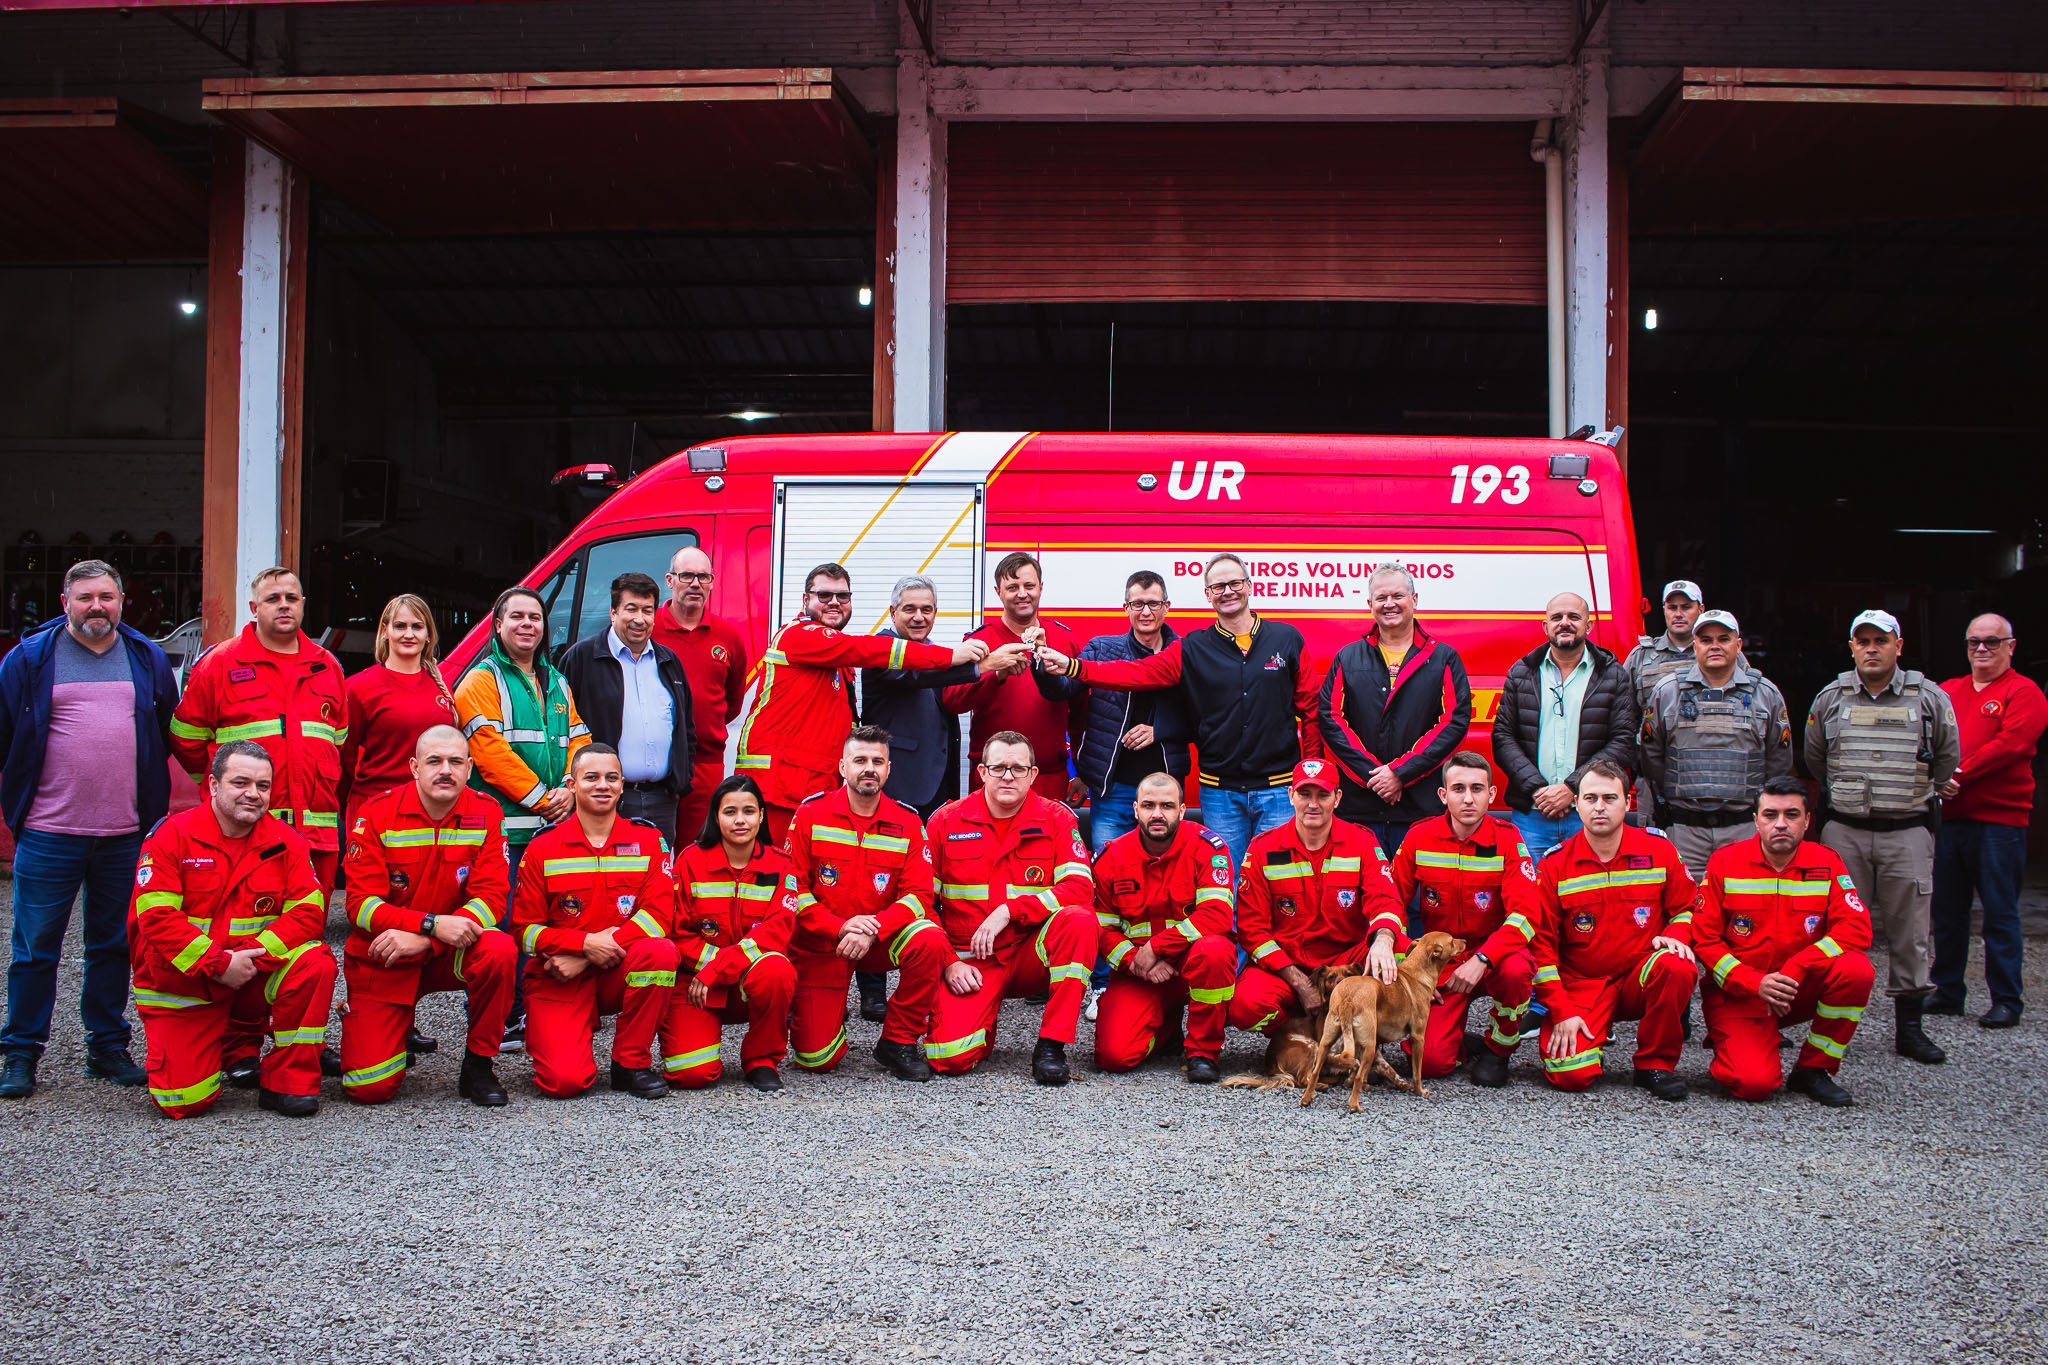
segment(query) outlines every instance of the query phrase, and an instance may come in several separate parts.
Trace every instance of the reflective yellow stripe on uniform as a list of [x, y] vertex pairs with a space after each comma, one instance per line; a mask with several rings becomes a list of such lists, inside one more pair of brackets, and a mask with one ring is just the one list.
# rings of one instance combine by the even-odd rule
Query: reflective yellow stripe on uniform
[[1253, 958], [1262, 961], [1268, 957], [1281, 951], [1277, 941], [1267, 940], [1258, 945], [1253, 951]]
[[1567, 879], [1559, 883], [1558, 891], [1561, 896], [1613, 887], [1652, 886], [1663, 884], [1668, 878], [1668, 870], [1661, 868], [1598, 873]]
[[1326, 859], [1323, 866], [1325, 873], [1358, 872], [1362, 865], [1359, 856], [1346, 856], [1333, 856]]
[[1230, 907], [1233, 903], [1232, 893], [1227, 889], [1219, 887], [1205, 887], [1197, 890], [1194, 900], [1197, 905], [1214, 904]]
[[367, 933], [374, 932], [372, 922], [376, 911], [388, 903], [377, 896], [365, 896], [358, 907], [354, 919], [355, 926]]
[[718, 1064], [721, 1059], [721, 1044], [714, 1043], [706, 1047], [680, 1054], [663, 1058], [663, 1068], [671, 1073], [692, 1068]]
[[172, 958], [172, 967], [182, 973], [188, 973], [213, 950], [215, 945], [209, 937], [201, 935], [192, 940], [187, 946]]
[[407, 1055], [403, 1050], [395, 1055], [368, 1067], [344, 1072], [342, 1079], [344, 1087], [351, 1088], [373, 1084], [403, 1073], [407, 1065]]
[[1119, 966], [1125, 958], [1136, 950], [1129, 940], [1125, 939], [1114, 946], [1107, 956], [1107, 961], [1112, 968]]
[[1805, 881], [1776, 878], [1729, 878], [1724, 880], [1724, 889], [1730, 894], [1753, 894], [1776, 895], [1808, 898], [1817, 897], [1824, 898], [1829, 894], [1831, 883], [1827, 881]]
[[1573, 1072], [1591, 1067], [1600, 1067], [1603, 1049], [1598, 1046], [1559, 1057], [1544, 1056], [1543, 1065], [1546, 1072], [1555, 1073]]
[[215, 732], [208, 728], [191, 724], [174, 716], [170, 723], [169, 729], [173, 738], [198, 741], [212, 741]]
[[182, 1089], [168, 1089], [151, 1086], [149, 1092], [152, 1098], [159, 1106], [167, 1108], [191, 1106], [212, 1098], [219, 1091], [223, 1075], [217, 1072], [212, 1076]]
[[220, 727], [212, 733], [213, 740], [222, 745], [238, 740], [250, 740], [283, 736], [283, 722], [281, 717]]
[[1534, 926], [1527, 918], [1518, 912], [1507, 914], [1503, 921], [1504, 927], [1513, 927], [1527, 940], [1534, 940]]
[[989, 896], [989, 886], [985, 884], [957, 884], [939, 883], [937, 889], [942, 896], [958, 899], [975, 899], [986, 900]]
[[478, 898], [472, 898], [462, 905], [457, 912], [468, 915], [485, 928], [495, 927], [497, 920], [487, 905]]
[[829, 1063], [846, 1050], [848, 1042], [843, 1023], [837, 1034], [820, 1049], [807, 1052], [800, 1049], [792, 1049], [793, 1058], [798, 1066], [807, 1069], [816, 1069]]
[[1234, 998], [1234, 985], [1226, 985], [1221, 987], [1207, 988], [1188, 987], [1188, 994], [1190, 1001], [1197, 1004], [1225, 1004]]
[[1264, 865], [1260, 870], [1268, 881], [1310, 876], [1313, 870], [1306, 862], [1291, 862], [1287, 863]]
[[626, 984], [628, 988], [642, 988], [658, 986], [674, 987], [676, 974], [673, 970], [629, 971], [626, 976]]
[[315, 721], [301, 721], [299, 726], [301, 738], [318, 739], [340, 746], [346, 739], [346, 729]]
[[1561, 980], [1559, 969], [1553, 965], [1538, 966], [1533, 977], [1533, 981], [1538, 983], [1557, 982]]
[[943, 1060], [962, 1055], [985, 1045], [987, 1040], [987, 1030], [976, 1030], [960, 1039], [947, 1042], [926, 1042], [926, 1056], [932, 1060]]
[[663, 937], [663, 931], [659, 923], [652, 915], [645, 911], [636, 911], [631, 917], [629, 922], [640, 927], [648, 936], [657, 938]]
[[1414, 856], [1419, 866], [1450, 870], [1482, 872], [1502, 872], [1505, 866], [1504, 858], [1500, 855], [1486, 856], [1434, 851], [1417, 851]]
[[137, 987], [131, 993], [137, 1005], [160, 1009], [183, 1009], [203, 1006], [211, 1002], [204, 999], [188, 997]]
[[1738, 959], [1732, 954], [1724, 954], [1712, 964], [1711, 969], [1717, 983], [1725, 985], [1727, 978], [1740, 963]]
[[901, 955], [915, 935], [920, 932], [928, 931], [938, 933], [943, 932], [935, 922], [927, 919], [917, 919], [907, 926], [892, 940], [888, 950], [888, 955], [892, 963], [900, 966]]
[[1860, 1023], [1865, 1011], [1864, 1006], [1841, 1006], [1818, 1004], [1815, 1010], [1816, 1017], [1822, 1019], [1847, 1020]]
[[281, 965], [270, 972], [265, 988], [265, 998], [268, 1003], [275, 1004], [277, 994], [284, 980], [301, 958], [314, 951], [325, 952], [324, 942], [317, 939], [300, 945], [281, 955], [284, 959]]
[[1086, 862], [1067, 862], [1059, 864], [1055, 867], [1053, 876], [1055, 881], [1063, 880], [1072, 877], [1078, 877], [1093, 884], [1092, 871]]
[[309, 1044], [321, 1044], [325, 1038], [325, 1027], [305, 1027], [297, 1029], [273, 1032], [272, 1037], [275, 1046], [280, 1047]]
[[1833, 958], [1841, 955], [1843, 950], [1830, 935], [1816, 941], [1814, 946], [1821, 950], [1826, 957]]
[[538, 952], [538, 939], [545, 926], [538, 924], [528, 924], [519, 928], [521, 951], [530, 955]]
[[1806, 1044], [1837, 1060], [1843, 1059], [1846, 1051], [1846, 1045], [1809, 1030], [1806, 1040]]

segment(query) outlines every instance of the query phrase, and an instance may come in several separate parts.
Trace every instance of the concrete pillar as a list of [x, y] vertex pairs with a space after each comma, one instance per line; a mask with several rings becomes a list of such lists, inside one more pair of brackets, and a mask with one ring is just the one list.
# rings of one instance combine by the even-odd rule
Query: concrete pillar
[[204, 498], [204, 636], [210, 643], [232, 635], [246, 618], [247, 584], [257, 571], [278, 563], [297, 569], [297, 541], [307, 204], [306, 179], [270, 150], [237, 137], [225, 141], [216, 160], [209, 249], [209, 296]]
[[1565, 201], [1567, 315], [1568, 431], [1587, 425], [1606, 430], [1610, 308], [1609, 241], [1608, 53], [1603, 49], [1588, 48], [1583, 52], [1569, 88], [1565, 125]]
[[929, 60], [920, 49], [899, 53], [897, 93], [893, 294], [894, 345], [892, 354], [894, 430], [902, 431], [940, 430], [944, 428], [946, 151], [944, 121], [932, 114]]

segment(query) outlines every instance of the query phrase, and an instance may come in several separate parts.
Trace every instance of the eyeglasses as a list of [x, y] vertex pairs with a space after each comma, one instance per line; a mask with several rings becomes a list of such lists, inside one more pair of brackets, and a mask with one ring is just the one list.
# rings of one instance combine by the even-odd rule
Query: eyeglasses
[[712, 581], [713, 575], [708, 572], [671, 572], [668, 576], [673, 581], [684, 583], [708, 583]]
[[1228, 592], [1241, 592], [1249, 587], [1249, 580], [1242, 577], [1215, 582], [1206, 585], [1205, 591], [1208, 595], [1213, 596]]
[[1125, 602], [1125, 610], [1147, 612], [1165, 610], [1168, 604], [1163, 600], [1134, 600]]
[[1966, 647], [1972, 651], [1989, 651], [1994, 650], [2004, 644], [2011, 642], [2014, 637], [1968, 637], [1965, 641]]
[[1550, 688], [1552, 700], [1557, 715], [1561, 718], [1565, 715], [1564, 695], [1567, 684], [1560, 684]]
[[836, 591], [827, 591], [815, 590], [810, 594], [820, 602], [850, 602], [853, 595], [852, 590]]
[[1024, 776], [1034, 770], [1034, 765], [1018, 765], [1014, 764], [994, 765], [983, 764], [982, 771], [990, 777], [1007, 780]]

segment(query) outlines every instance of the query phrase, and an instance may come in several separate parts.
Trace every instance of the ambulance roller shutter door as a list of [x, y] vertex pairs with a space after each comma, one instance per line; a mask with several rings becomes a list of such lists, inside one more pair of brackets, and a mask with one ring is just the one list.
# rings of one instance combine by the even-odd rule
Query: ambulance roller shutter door
[[1525, 124], [1081, 124], [955, 123], [948, 133], [947, 301], [952, 304], [1156, 300], [1388, 300], [1541, 305], [1545, 299], [1543, 170], [1529, 158]]
[[983, 532], [983, 487], [979, 482], [813, 481], [790, 479], [777, 484], [775, 601], [777, 622], [793, 621], [800, 613], [806, 574], [817, 565], [835, 561], [850, 570], [855, 597], [849, 632], [868, 635], [887, 625], [890, 588], [904, 575], [921, 574], [936, 584], [939, 612], [931, 641], [951, 645], [979, 624], [981, 613], [981, 547]]

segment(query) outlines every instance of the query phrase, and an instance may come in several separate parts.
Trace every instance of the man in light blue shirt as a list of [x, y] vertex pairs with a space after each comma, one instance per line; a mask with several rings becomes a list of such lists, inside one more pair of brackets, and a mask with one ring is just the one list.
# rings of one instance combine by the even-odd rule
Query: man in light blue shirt
[[619, 814], [651, 822], [661, 830], [670, 848], [675, 846], [678, 802], [692, 781], [695, 744], [689, 684], [678, 655], [651, 638], [659, 603], [658, 588], [648, 575], [622, 574], [613, 582], [610, 626], [573, 644], [563, 655], [560, 668], [593, 739], [612, 745], [619, 755], [626, 787], [618, 807]]

